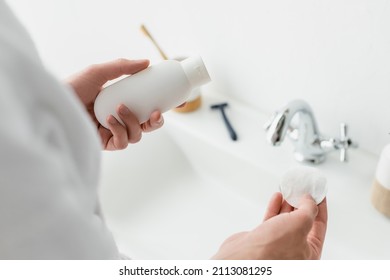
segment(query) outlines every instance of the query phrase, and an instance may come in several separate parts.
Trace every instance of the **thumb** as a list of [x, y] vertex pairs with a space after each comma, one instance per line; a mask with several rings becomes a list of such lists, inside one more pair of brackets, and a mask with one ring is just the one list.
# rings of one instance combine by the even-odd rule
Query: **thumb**
[[300, 201], [297, 209], [289, 214], [293, 215], [296, 218], [301, 227], [308, 233], [311, 229], [318, 213], [318, 208], [315, 201], [313, 199], [310, 195], [305, 195]]
[[146, 59], [136, 60], [130, 60], [121, 58], [115, 60], [90, 66], [89, 71], [90, 78], [97, 84], [102, 87], [106, 82], [117, 78], [123, 75], [127, 75], [134, 74], [148, 67], [150, 61]]
[[318, 208], [316, 203], [312, 197], [310, 195], [306, 194], [301, 199], [298, 205], [298, 210], [306, 212], [306, 214], [307, 214], [314, 220], [318, 213]]

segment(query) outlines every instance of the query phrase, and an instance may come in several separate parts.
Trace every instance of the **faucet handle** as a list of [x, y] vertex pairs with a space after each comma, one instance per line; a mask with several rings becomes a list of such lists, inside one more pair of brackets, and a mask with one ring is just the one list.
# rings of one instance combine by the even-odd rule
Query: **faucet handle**
[[346, 123], [341, 123], [340, 126], [340, 138], [337, 144], [337, 149], [340, 149], [340, 160], [341, 162], [345, 162], [348, 161], [347, 152], [347, 151], [350, 147], [355, 148], [359, 147], [358, 146], [356, 142], [355, 144], [348, 136], [348, 127]]

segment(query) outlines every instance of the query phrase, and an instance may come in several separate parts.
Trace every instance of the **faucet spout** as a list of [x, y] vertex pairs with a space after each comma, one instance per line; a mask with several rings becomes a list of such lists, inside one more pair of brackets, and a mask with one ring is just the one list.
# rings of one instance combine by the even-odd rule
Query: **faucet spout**
[[[267, 141], [274, 146], [280, 145], [284, 140], [289, 131], [293, 140], [307, 141], [313, 143], [319, 140], [320, 133], [313, 113], [308, 103], [303, 100], [298, 99], [290, 102], [283, 107], [274, 115], [267, 128]], [[295, 118], [299, 118], [296, 123], [296, 127], [294, 127], [294, 122]], [[305, 139], [301, 139], [303, 135]], [[299, 133], [299, 135], [295, 134]]]

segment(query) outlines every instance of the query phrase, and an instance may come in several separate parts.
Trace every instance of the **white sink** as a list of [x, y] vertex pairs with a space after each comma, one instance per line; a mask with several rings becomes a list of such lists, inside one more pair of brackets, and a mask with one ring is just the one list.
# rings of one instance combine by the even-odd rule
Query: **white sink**
[[[278, 183], [285, 170], [297, 164], [293, 159], [292, 148], [288, 141], [278, 148], [267, 145], [262, 125], [268, 117], [229, 98], [209, 94], [203, 96], [203, 107], [194, 113], [182, 114], [171, 112], [165, 114], [165, 125], [163, 129], [144, 136], [140, 143], [130, 146], [126, 151], [104, 152], [101, 183], [101, 201], [107, 222], [113, 233], [122, 252], [135, 259], [206, 259], [212, 256], [224, 240], [233, 233], [253, 228], [260, 223], [269, 199], [274, 192], [278, 191]], [[377, 213], [370, 203], [370, 191], [377, 160], [375, 156], [360, 150], [350, 151], [350, 163], [339, 163], [337, 153], [330, 154], [324, 164], [318, 166], [328, 179], [328, 206], [329, 214], [328, 231], [322, 259], [390, 259], [390, 220]], [[235, 142], [230, 140], [218, 112], [211, 111], [208, 105], [222, 101], [229, 101], [227, 112], [238, 133], [239, 140]]]

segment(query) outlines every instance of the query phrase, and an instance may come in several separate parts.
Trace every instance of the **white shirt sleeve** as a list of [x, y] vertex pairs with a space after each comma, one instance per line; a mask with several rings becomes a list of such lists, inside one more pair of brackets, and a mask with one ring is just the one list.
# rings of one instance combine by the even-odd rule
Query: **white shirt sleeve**
[[33, 44], [25, 31], [15, 19], [8, 7], [0, 0], [0, 189], [0, 259], [115, 259], [120, 258], [116, 245], [102, 218], [97, 210], [99, 206], [97, 190], [100, 161], [100, 145], [96, 131], [74, 93], [64, 87], [46, 72], [40, 61]]

